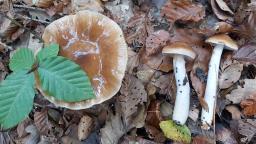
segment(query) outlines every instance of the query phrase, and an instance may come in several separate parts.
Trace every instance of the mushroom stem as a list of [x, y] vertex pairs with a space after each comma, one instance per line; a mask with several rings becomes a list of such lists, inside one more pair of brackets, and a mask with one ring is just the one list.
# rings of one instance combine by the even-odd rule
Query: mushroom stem
[[214, 115], [215, 110], [215, 106], [217, 95], [217, 90], [218, 74], [221, 56], [221, 55], [223, 51], [224, 45], [219, 44], [214, 47], [209, 65], [208, 75], [207, 79], [207, 83], [205, 93], [204, 99], [205, 101], [208, 105], [208, 110], [202, 109], [202, 113], [201, 118], [204, 130], [205, 129], [209, 129], [212, 123]]
[[173, 60], [173, 64], [175, 69], [175, 76], [177, 88], [175, 104], [173, 114], [173, 120], [179, 124], [185, 124], [186, 121], [188, 117], [189, 112], [190, 100], [190, 88], [186, 72], [185, 65], [185, 61], [183, 56], [181, 55], [175, 55]]

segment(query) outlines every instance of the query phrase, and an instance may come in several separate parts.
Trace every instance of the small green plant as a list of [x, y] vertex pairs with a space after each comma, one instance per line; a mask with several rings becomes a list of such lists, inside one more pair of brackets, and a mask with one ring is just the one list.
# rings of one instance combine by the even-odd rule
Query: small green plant
[[26, 118], [32, 109], [35, 92], [35, 79], [38, 79], [42, 90], [50, 96], [52, 96], [59, 100], [67, 102], [75, 102], [93, 98], [95, 97], [90, 81], [85, 72], [81, 69], [79, 65], [68, 59], [59, 55], [58, 57], [59, 47], [57, 44], [51, 44], [44, 48], [35, 56], [31, 50], [27, 48], [21, 48], [15, 51], [11, 59], [10, 60], [9, 67], [13, 72], [9, 75], [0, 84], [0, 127], [4, 129], [10, 128], [16, 125], [21, 121]]

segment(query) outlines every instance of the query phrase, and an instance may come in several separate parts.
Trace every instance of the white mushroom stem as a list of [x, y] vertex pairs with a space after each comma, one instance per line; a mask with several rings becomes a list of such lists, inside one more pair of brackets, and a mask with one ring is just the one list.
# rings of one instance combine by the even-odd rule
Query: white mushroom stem
[[205, 93], [204, 99], [205, 101], [208, 105], [208, 111], [204, 109], [202, 110], [201, 121], [202, 119], [203, 128], [205, 129], [209, 129], [212, 123], [214, 117], [215, 111], [215, 105], [217, 96], [217, 94], [218, 74], [221, 56], [223, 51], [224, 45], [219, 44], [214, 47], [209, 65], [208, 75], [207, 79], [207, 83]]
[[173, 114], [173, 120], [179, 124], [184, 125], [188, 117], [189, 112], [190, 100], [190, 88], [186, 72], [185, 65], [185, 61], [183, 56], [181, 55], [175, 55], [173, 59], [174, 70], [177, 88], [175, 104]]

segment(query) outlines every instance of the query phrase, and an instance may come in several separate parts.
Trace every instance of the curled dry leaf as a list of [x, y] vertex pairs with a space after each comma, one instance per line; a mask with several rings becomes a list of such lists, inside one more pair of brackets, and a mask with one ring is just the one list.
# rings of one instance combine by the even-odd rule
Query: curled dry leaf
[[168, 41], [169, 37], [170, 36], [168, 32], [164, 30], [160, 30], [156, 31], [149, 35], [146, 40], [146, 54], [149, 55], [153, 55], [161, 52], [163, 46], [165, 46], [167, 41]]
[[238, 88], [233, 90], [230, 94], [226, 95], [226, 98], [231, 101], [235, 104], [237, 104], [241, 102], [241, 101], [246, 99], [250, 97], [250, 95], [251, 95], [256, 92], [256, 79], [244, 79], [244, 85], [242, 86], [238, 86]]
[[240, 105], [243, 109], [243, 114], [246, 116], [252, 116], [256, 115], [256, 93], [255, 93], [250, 96], [251, 97], [245, 100], [241, 101]]
[[102, 4], [100, 0], [72, 0], [71, 3], [72, 10], [75, 12], [82, 10], [91, 10], [99, 12], [103, 12], [104, 11], [102, 7]]
[[236, 61], [233, 61], [232, 64], [227, 67], [225, 65], [225, 68], [221, 68], [221, 71], [218, 83], [219, 83], [219, 87], [220, 89], [224, 89], [229, 87], [233, 85], [235, 83], [240, 79], [241, 73], [243, 69], [243, 64], [240, 63]]
[[121, 94], [118, 98], [118, 103], [120, 104], [121, 108], [121, 113], [123, 120], [127, 127], [128, 128], [133, 126], [133, 123], [135, 115], [138, 114], [138, 107], [140, 106], [144, 106], [144, 104], [147, 100], [147, 93], [142, 82], [138, 79], [135, 77], [131, 75], [126, 75], [122, 86], [120, 90]]
[[192, 2], [187, 0], [183, 1], [177, 1], [169, 0], [163, 7], [161, 11], [161, 14], [166, 17], [169, 22], [172, 23], [173, 23], [178, 20], [187, 21], [192, 21], [197, 22], [204, 18], [205, 14], [205, 12], [204, 8], [201, 4], [197, 4], [193, 3]]
[[235, 13], [228, 7], [227, 3], [222, 0], [215, 0], [221, 10], [228, 12], [233, 15]]
[[90, 116], [86, 115], [84, 115], [80, 120], [80, 121], [78, 125], [78, 138], [80, 141], [83, 140], [87, 139], [87, 138], [90, 134], [93, 128], [93, 120]]
[[230, 130], [226, 128], [221, 124], [217, 123], [216, 126], [216, 135], [217, 141], [228, 144], [238, 144], [234, 136]]
[[226, 20], [231, 21], [233, 21], [233, 18], [231, 14], [222, 10], [218, 5], [216, 1], [217, 0], [210, 0], [212, 9], [214, 13], [217, 17], [218, 18], [221, 20], [226, 21]]
[[233, 57], [235, 59], [239, 61], [248, 62], [256, 64], [256, 43], [251, 43], [247, 44], [243, 46], [237, 51]]

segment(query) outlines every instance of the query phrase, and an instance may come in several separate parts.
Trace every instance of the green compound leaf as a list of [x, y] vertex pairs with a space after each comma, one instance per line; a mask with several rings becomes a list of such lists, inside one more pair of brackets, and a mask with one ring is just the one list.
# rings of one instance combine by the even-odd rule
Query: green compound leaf
[[15, 72], [7, 76], [7, 78], [1, 82], [0, 87], [0, 127], [6, 129], [10, 128], [16, 125], [20, 122], [25, 119], [32, 109], [34, 97], [35, 96], [34, 85], [34, 77], [33, 73], [27, 74], [26, 75], [26, 71], [18, 71], [20, 72]]
[[161, 121], [160, 123], [160, 127], [166, 137], [175, 141], [185, 143], [190, 143], [191, 141], [191, 134], [189, 128], [185, 125], [177, 125], [174, 121], [170, 120], [166, 120], [168, 121]]
[[30, 70], [32, 66], [34, 63], [34, 55], [32, 51], [30, 49], [26, 48], [21, 48], [17, 50], [16, 50], [10, 60], [9, 67], [12, 71], [17, 72], [15, 71], [26, 70]]
[[77, 64], [70, 60], [66, 58], [59, 56], [55, 56], [57, 57], [52, 57], [45, 59], [40, 63], [39, 64], [38, 73], [41, 86], [41, 88], [51, 96], [55, 97], [57, 100], [61, 100], [67, 102], [75, 102], [93, 98], [95, 97], [94, 94], [90, 81], [86, 74]]
[[49, 57], [53, 57], [58, 55], [59, 49], [59, 45], [55, 43], [51, 43], [53, 44], [50, 44], [44, 48], [39, 51], [37, 55], [37, 57], [39, 61], [39, 62]]

